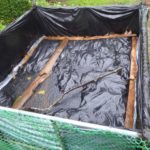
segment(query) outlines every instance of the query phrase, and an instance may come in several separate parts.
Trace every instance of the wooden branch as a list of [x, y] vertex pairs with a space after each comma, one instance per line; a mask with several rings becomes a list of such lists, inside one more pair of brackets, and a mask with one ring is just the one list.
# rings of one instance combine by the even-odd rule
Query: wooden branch
[[133, 37], [137, 35], [135, 34], [113, 34], [111, 35], [97, 36], [90, 36], [92, 37], [86, 36], [87, 37], [79, 36], [69, 36], [71, 37], [67, 36], [50, 36], [45, 38], [45, 39], [52, 40], [62, 40], [66, 39], [71, 40], [89, 40], [104, 39], [114, 38]]
[[40, 72], [38, 76], [35, 79], [27, 88], [23, 93], [22, 96], [17, 99], [16, 100], [13, 105], [12, 107], [14, 108], [18, 108], [18, 109], [22, 107], [32, 95], [34, 90], [35, 90], [37, 86], [47, 79], [47, 78], [51, 73], [53, 67], [56, 61], [60, 55], [63, 50], [66, 46], [68, 42], [68, 40], [66, 39], [64, 39], [55, 51], [54, 53], [47, 63], [44, 67]]
[[136, 54], [136, 49], [137, 41], [136, 37], [132, 37], [132, 43], [131, 58], [130, 74], [129, 88], [128, 93], [128, 98], [126, 110], [125, 125], [126, 128], [133, 128], [134, 118], [134, 112], [135, 96], [135, 88], [136, 82], [135, 84], [137, 72]]
[[27, 109], [27, 110], [34, 111], [38, 112], [45, 113], [51, 110], [51, 108], [57, 104], [63, 99], [65, 95], [75, 90], [76, 89], [83, 87], [91, 83], [94, 83], [101, 79], [114, 73], [116, 73], [122, 69], [123, 68], [119, 68], [117, 69], [116, 69], [112, 71], [108, 72], [103, 75], [98, 76], [97, 78], [84, 83], [80, 85], [76, 86], [61, 94], [58, 99], [54, 100], [54, 102], [47, 108], [42, 109], [33, 107]]

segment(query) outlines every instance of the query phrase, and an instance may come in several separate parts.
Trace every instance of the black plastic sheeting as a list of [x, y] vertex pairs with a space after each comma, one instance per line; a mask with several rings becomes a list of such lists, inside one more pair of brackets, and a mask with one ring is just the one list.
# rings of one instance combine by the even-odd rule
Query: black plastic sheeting
[[0, 53], [4, 55], [0, 55], [0, 80], [1, 82], [4, 78], [24, 55], [30, 42], [40, 36], [45, 35], [53, 36], [64, 35], [72, 36], [73, 35], [78, 36], [76, 35], [86, 36], [103, 35], [111, 33], [116, 33], [121, 34], [125, 32], [130, 30], [134, 33], [139, 34], [139, 6], [129, 7], [121, 6], [119, 7], [113, 6], [111, 7], [104, 7], [90, 8], [86, 7], [82, 8], [49, 8], [35, 7], [29, 11], [21, 17], [15, 22], [9, 25], [7, 29], [0, 34]]
[[0, 105], [6, 106], [10, 106], [13, 104], [14, 100], [16, 100], [30, 84], [35, 78], [38, 74], [41, 69], [42, 69], [53, 53], [59, 44], [59, 41], [55, 41], [43, 40], [39, 45], [38, 47], [28, 62], [23, 68], [19, 69], [17, 74], [14, 80], [13, 78], [10, 83], [6, 86], [3, 89], [1, 94], [5, 95], [6, 96], [1, 99], [0, 100]]
[[[2, 81], [16, 64], [20, 61], [28, 49], [28, 47], [32, 41], [34, 41], [39, 37], [43, 35], [67, 35], [71, 36], [73, 35], [77, 36], [79, 35], [86, 36], [103, 35], [111, 33], [115, 33], [122, 34], [127, 30], [132, 32], [138, 35], [139, 39], [138, 44], [137, 54], [138, 70], [137, 87], [136, 92], [137, 111], [139, 118], [140, 129], [146, 129], [150, 128], [150, 110], [149, 106], [150, 102], [149, 91], [149, 74], [147, 56], [148, 56], [147, 52], [148, 48], [147, 43], [147, 28], [146, 28], [148, 9], [142, 5], [137, 6], [133, 6], [129, 7], [123, 6], [103, 7], [89, 8], [91, 7], [67, 8], [49, 8], [35, 7], [29, 11], [20, 18], [13, 23], [8, 26], [7, 29], [0, 33], [0, 53], [4, 55], [0, 55], [0, 81]], [[6, 95], [1, 90], [1, 95]]]
[[[53, 106], [55, 107], [49, 112], [49, 114], [65, 118], [106, 125], [111, 126], [124, 127], [124, 119], [126, 107], [127, 98], [128, 94], [128, 84], [130, 65], [131, 42], [131, 38], [116, 38], [112, 39], [106, 39], [86, 41], [70, 41], [58, 60], [56, 66], [54, 67], [52, 75], [42, 85], [38, 87], [34, 94], [24, 107], [47, 107], [57, 100], [61, 93], [65, 92], [72, 88], [83, 84], [118, 68], [123, 68], [117, 73], [113, 73], [101, 79], [94, 83], [89, 84], [73, 91], [66, 95], [57, 106]], [[44, 90], [45, 94], [43, 95], [38, 94], [39, 92]]]

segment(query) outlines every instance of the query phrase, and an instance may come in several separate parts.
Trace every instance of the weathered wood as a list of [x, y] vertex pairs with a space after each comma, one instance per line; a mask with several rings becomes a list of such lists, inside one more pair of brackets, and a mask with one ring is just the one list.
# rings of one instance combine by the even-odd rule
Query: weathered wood
[[26, 103], [28, 99], [32, 96], [33, 92], [39, 84], [43, 82], [51, 73], [53, 67], [56, 61], [63, 50], [66, 46], [68, 42], [68, 40], [66, 39], [64, 39], [55, 51], [54, 53], [49, 60], [45, 66], [40, 72], [39, 74], [35, 79], [27, 88], [23, 93], [22, 96], [17, 99], [16, 100], [13, 105], [12, 107], [15, 108], [20, 109], [24, 104], [25, 103]]
[[67, 36], [50, 36], [45, 38], [45, 39], [52, 40], [62, 40], [66, 39], [71, 40], [89, 40], [104, 39], [115, 38], [132, 37], [137, 35], [135, 34], [113, 34], [111, 35], [97, 36], [90, 36], [92, 37], [86, 36], [87, 37], [79, 36], [69, 36], [71, 37]]
[[39, 45], [46, 37], [47, 36], [43, 36], [40, 38], [32, 45], [30, 49], [24, 57], [21, 62], [22, 62], [22, 66], [28, 62], [28, 61], [31, 57], [32, 56], [36, 49]]
[[136, 82], [135, 84], [137, 72], [136, 54], [136, 49], [137, 41], [136, 37], [132, 37], [132, 43], [131, 58], [130, 74], [129, 88], [128, 93], [128, 98], [126, 110], [125, 125], [126, 128], [133, 128], [134, 118], [134, 112], [135, 96], [135, 88]]

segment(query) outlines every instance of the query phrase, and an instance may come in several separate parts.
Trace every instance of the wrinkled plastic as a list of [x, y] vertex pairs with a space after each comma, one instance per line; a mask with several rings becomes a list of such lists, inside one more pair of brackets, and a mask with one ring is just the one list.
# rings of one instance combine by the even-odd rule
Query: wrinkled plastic
[[[124, 126], [124, 120], [128, 91], [128, 84], [130, 65], [131, 38], [118, 38], [114, 39], [106, 39], [86, 41], [70, 41], [58, 60], [56, 66], [54, 67], [52, 75], [41, 86], [37, 88], [34, 94], [24, 106], [25, 108], [32, 107], [37, 107], [42, 108], [47, 107], [57, 100], [61, 93], [68, 91], [68, 90], [94, 79], [118, 68], [122, 68], [119, 72], [111, 74], [95, 82], [82, 87], [71, 92], [66, 95], [60, 102], [60, 103], [53, 107], [49, 114], [57, 116], [77, 120], [99, 124], [105, 124], [103, 125], [122, 127]], [[43, 91], [44, 90], [45, 94], [40, 96], [39, 91]]]
[[[35, 78], [38, 74], [41, 69], [42, 69], [49, 59], [58, 45], [60, 43], [57, 41], [53, 41], [43, 40], [39, 45], [30, 59], [26, 65], [19, 69], [17, 74], [14, 79], [11, 80], [2, 90], [7, 97], [9, 97], [9, 100], [8, 100], [5, 99], [5, 102], [10, 105], [7, 106], [11, 106], [13, 104], [14, 100], [16, 100], [28, 86]], [[4, 100], [3, 101], [3, 105], [7, 105], [4, 102]], [[9, 103], [6, 101], [10, 101]], [[1, 102], [1, 98], [0, 100]]]
[[17, 76], [18, 71], [22, 66], [23, 68], [26, 61], [27, 56], [29, 60], [30, 56], [32, 56], [32, 55], [34, 51], [32, 50], [35, 50], [39, 45], [41, 42], [42, 41], [45, 39], [45, 36], [43, 36], [41, 37], [33, 43], [33, 44], [28, 51], [25, 57], [17, 64], [7, 76], [1, 83], [0, 81], [0, 90], [4, 88], [2, 87], [5, 87], [14, 77], [15, 79], [16, 74]]
[[0, 106], [11, 106], [11, 98], [6, 96], [4, 93], [5, 92], [0, 91]]
[[116, 33], [121, 34], [125, 32], [130, 30], [134, 33], [139, 34], [139, 6], [128, 7], [122, 6], [119, 7], [113, 6], [111, 7], [104, 7], [90, 8], [86, 7], [72, 8], [49, 8], [35, 7], [26, 13], [21, 17], [13, 23], [8, 26], [0, 35], [0, 53], [4, 55], [0, 55], [0, 80], [1, 82], [12, 69], [22, 58], [26, 52], [29, 45], [31, 41], [34, 41], [38, 37], [44, 35], [54, 35], [52, 36], [64, 35], [73, 36], [71, 35], [79, 36], [77, 35], [86, 36], [102, 35]]

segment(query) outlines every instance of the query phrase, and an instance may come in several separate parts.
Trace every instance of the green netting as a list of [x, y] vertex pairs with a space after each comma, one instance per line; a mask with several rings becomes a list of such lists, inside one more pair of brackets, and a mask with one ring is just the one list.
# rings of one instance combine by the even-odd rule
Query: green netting
[[13, 111], [2, 109], [0, 109], [0, 149], [3, 150], [44, 150], [42, 149], [51, 150], [146, 150], [150, 149], [150, 142], [142, 140], [141, 138], [130, 136], [125, 135], [120, 133], [112, 132], [104, 130], [95, 129], [91, 129], [67, 123], [53, 120], [47, 117], [47, 118], [42, 117], [39, 115], [32, 115], [25, 113], [21, 111]]

